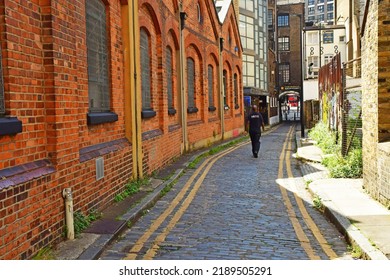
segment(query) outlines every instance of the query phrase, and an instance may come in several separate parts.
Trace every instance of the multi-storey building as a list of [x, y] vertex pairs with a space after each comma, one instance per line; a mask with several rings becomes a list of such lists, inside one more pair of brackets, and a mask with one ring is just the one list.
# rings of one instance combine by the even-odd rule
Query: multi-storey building
[[326, 23], [333, 24], [334, 20], [335, 0], [305, 0], [306, 4], [305, 9], [305, 21], [308, 22], [312, 22], [317, 23], [321, 22]]
[[251, 104], [257, 104], [267, 124], [269, 123], [268, 116], [269, 118], [268, 107], [269, 98], [268, 77], [268, 44], [267, 40], [268, 24], [267, 20], [268, 8], [268, 2], [265, 0], [235, 0], [239, 2], [239, 27], [243, 51], [243, 76], [244, 96], [245, 106], [247, 110]]
[[301, 1], [298, 0], [294, 1], [277, 1], [277, 45], [278, 77], [277, 77], [279, 93], [279, 101], [283, 103], [287, 103], [288, 99], [292, 101], [292, 105], [295, 106], [299, 105], [300, 98], [302, 95], [303, 72], [302, 65], [302, 31], [304, 24], [304, 12], [305, 4], [303, 0]]
[[310, 25], [304, 27], [303, 37], [304, 77], [304, 84], [305, 100], [315, 99], [318, 100], [318, 79], [319, 69], [330, 62], [334, 56], [340, 53], [341, 62], [346, 62], [346, 33], [344, 25]]
[[269, 121], [270, 125], [272, 125], [280, 122], [279, 113], [279, 107], [277, 85], [277, 46], [276, 42], [277, 26], [276, 21], [277, 9], [276, 0], [268, 0], [268, 14], [267, 18], [268, 24], [268, 78], [269, 100]]

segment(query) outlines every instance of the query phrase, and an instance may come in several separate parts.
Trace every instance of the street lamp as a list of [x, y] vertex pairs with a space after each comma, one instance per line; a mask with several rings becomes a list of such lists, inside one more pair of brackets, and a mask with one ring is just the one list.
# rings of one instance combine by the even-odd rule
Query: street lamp
[[302, 51], [303, 53], [302, 40], [302, 34], [303, 30], [302, 25], [302, 14], [292, 14], [292, 16], [295, 16], [299, 18], [299, 26], [300, 26], [299, 30], [300, 34], [299, 38], [300, 42], [300, 67], [301, 74], [300, 85], [300, 113], [301, 133], [301, 138], [305, 138], [304, 125], [304, 112], [303, 108], [304, 104], [303, 82], [304, 78], [303, 71], [303, 58]]
[[300, 84], [301, 82], [300, 89], [301, 87], [300, 106], [300, 112], [301, 130], [301, 138], [303, 138], [305, 137], [304, 126], [304, 112], [303, 108], [304, 104], [303, 83], [304, 76], [303, 75], [303, 58], [302, 54], [303, 50], [302, 45], [302, 15], [298, 15], [300, 23], [300, 43], [301, 47], [300, 54], [301, 72], [301, 77]]

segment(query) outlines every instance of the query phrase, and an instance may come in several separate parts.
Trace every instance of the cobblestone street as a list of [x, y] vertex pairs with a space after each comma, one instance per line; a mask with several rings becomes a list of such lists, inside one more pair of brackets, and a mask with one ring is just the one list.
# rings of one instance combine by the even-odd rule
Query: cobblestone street
[[[226, 153], [221, 157], [210, 161], [205, 169], [201, 169], [201, 161], [195, 169], [189, 169], [163, 198], [138, 221], [126, 231], [101, 255], [101, 259], [168, 259], [173, 260], [196, 259], [213, 259], [222, 260], [253, 259], [290, 260], [350, 258], [345, 240], [335, 227], [312, 205], [312, 199], [307, 191], [300, 169], [300, 163], [293, 157], [295, 146], [292, 134], [296, 129], [290, 124], [284, 124], [264, 133], [261, 139], [261, 146], [259, 158], [252, 158], [250, 142], [246, 142], [221, 153]], [[294, 177], [289, 176], [289, 169]]]

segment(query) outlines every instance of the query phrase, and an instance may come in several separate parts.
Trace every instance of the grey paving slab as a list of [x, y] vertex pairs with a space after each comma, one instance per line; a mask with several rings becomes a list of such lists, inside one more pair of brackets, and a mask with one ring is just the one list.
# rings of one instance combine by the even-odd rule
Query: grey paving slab
[[[336, 179], [328, 178], [318, 165], [316, 169], [311, 162], [307, 162], [302, 167], [305, 180], [309, 183], [308, 187], [312, 194], [319, 197], [325, 208], [325, 212], [347, 237], [354, 244], [359, 246], [363, 251], [365, 258], [375, 260], [387, 260], [390, 256], [390, 210], [380, 203], [372, 198], [364, 189], [362, 179]], [[321, 153], [313, 143], [311, 144], [305, 139], [304, 146], [300, 138], [300, 133], [296, 133], [296, 140], [298, 147], [297, 154], [304, 160], [309, 160], [313, 159], [312, 152], [317, 155], [314, 157], [319, 157]], [[319, 176], [312, 175], [315, 173]]]

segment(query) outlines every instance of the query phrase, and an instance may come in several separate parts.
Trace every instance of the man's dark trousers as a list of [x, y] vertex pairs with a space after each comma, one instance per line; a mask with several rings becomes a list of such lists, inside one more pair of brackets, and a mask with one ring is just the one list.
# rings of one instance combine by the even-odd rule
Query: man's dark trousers
[[257, 132], [249, 132], [252, 145], [252, 152], [254, 156], [257, 156], [260, 148], [260, 139], [261, 133]]

